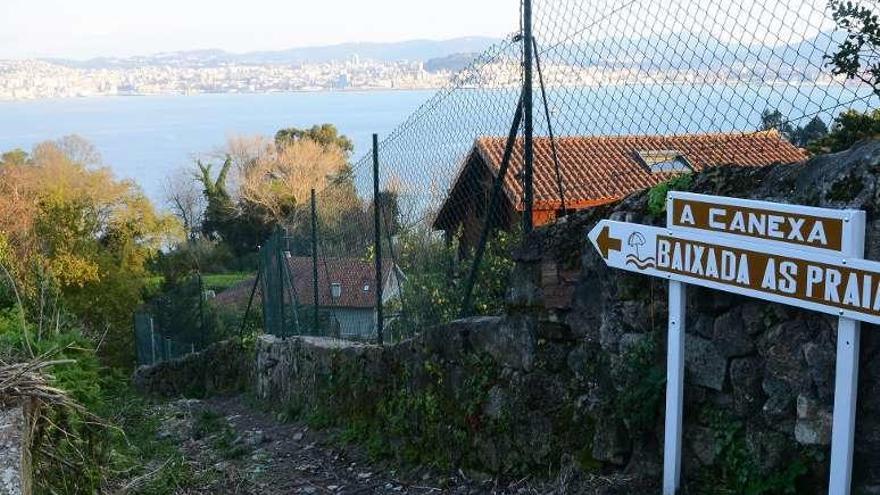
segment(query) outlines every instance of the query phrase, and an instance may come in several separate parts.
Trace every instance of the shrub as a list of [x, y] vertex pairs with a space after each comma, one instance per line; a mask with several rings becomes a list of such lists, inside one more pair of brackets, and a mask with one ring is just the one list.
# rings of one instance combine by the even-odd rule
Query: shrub
[[648, 192], [648, 213], [655, 217], [659, 217], [666, 212], [666, 202], [668, 191], [685, 191], [690, 189], [693, 183], [693, 178], [691, 174], [684, 174], [673, 178], [652, 188]]

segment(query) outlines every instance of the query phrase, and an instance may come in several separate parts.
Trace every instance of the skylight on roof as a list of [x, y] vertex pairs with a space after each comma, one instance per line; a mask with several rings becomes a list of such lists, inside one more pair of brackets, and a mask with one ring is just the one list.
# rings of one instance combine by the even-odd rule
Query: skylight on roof
[[674, 150], [644, 150], [636, 152], [642, 164], [648, 168], [651, 173], [690, 172], [694, 169], [683, 154]]

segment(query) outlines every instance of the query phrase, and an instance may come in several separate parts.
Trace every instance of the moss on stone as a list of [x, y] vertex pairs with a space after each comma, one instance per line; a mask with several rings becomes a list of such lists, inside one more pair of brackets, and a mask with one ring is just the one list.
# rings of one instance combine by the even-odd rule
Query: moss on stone
[[847, 202], [856, 198], [864, 189], [864, 185], [859, 177], [852, 175], [848, 175], [834, 182], [826, 194], [826, 200], [836, 202]]

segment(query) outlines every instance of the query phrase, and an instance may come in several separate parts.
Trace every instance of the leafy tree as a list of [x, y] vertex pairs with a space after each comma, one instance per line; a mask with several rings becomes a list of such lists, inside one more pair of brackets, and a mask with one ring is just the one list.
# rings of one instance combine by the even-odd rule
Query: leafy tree
[[812, 142], [822, 138], [828, 133], [828, 128], [822, 119], [817, 116], [813, 117], [805, 126], [793, 126], [788, 117], [784, 115], [777, 109], [771, 110], [767, 109], [762, 112], [762, 122], [759, 130], [777, 130], [787, 139], [793, 144], [800, 147], [806, 147]]
[[[309, 198], [312, 187], [319, 192], [319, 221], [323, 246], [335, 252], [358, 252], [365, 245], [360, 238], [367, 230], [364, 203], [358, 196], [348, 158], [353, 146], [348, 138], [339, 134], [334, 126], [325, 124], [304, 130], [293, 128], [280, 130], [273, 141], [263, 137], [231, 137], [227, 145], [223, 164], [215, 174], [212, 164], [197, 161], [195, 174], [202, 186], [205, 205], [201, 233], [207, 239], [224, 243], [240, 258], [253, 253], [277, 225], [282, 225], [290, 232], [292, 248], [297, 251], [308, 250], [311, 235]], [[345, 243], [349, 249], [341, 249]]]
[[846, 0], [829, 0], [828, 6], [839, 29], [848, 33], [845, 39], [839, 46], [837, 52], [826, 57], [834, 75], [843, 75], [848, 79], [861, 81], [871, 86], [876, 94], [880, 96], [880, 16], [863, 3]]
[[203, 188], [203, 194], [207, 204], [205, 210], [201, 230], [208, 239], [215, 239], [223, 235], [230, 220], [235, 214], [235, 207], [227, 188], [227, 179], [232, 166], [232, 158], [227, 155], [216, 177], [212, 175], [213, 164], [197, 160], [198, 178]]
[[17, 149], [0, 154], [0, 166], [7, 165], [13, 166], [26, 164], [28, 158], [28, 154], [24, 151], [20, 149]]
[[787, 138], [791, 137], [795, 130], [791, 125], [787, 118], [777, 109], [771, 110], [766, 108], [762, 113], [760, 130], [777, 130], [784, 136]]
[[861, 140], [880, 136], [880, 110], [863, 113], [853, 110], [848, 110], [838, 115], [832, 125], [829, 133], [824, 137], [810, 143], [808, 149], [815, 153], [832, 153], [847, 150], [857, 142]]
[[332, 144], [324, 145], [307, 137], [294, 140], [282, 140], [277, 148], [270, 153], [258, 157], [242, 171], [239, 189], [239, 197], [241, 202], [248, 205], [264, 217], [263, 222], [270, 225], [280, 224], [292, 218], [298, 206], [308, 205], [311, 189], [322, 190], [339, 174], [344, 172], [347, 166], [346, 155], [342, 149]]
[[315, 125], [308, 129], [301, 129], [294, 127], [282, 129], [277, 132], [275, 136], [275, 142], [277, 146], [281, 147], [286, 144], [304, 139], [308, 139], [316, 142], [326, 147], [337, 147], [347, 155], [353, 152], [354, 148], [353, 142], [349, 138], [344, 135], [340, 134], [335, 126], [328, 123], [319, 125]]
[[827, 135], [829, 131], [827, 126], [821, 118], [817, 116], [815, 116], [803, 127], [796, 128], [791, 137], [792, 143], [800, 147], [806, 147], [812, 142], [820, 139]]
[[197, 179], [201, 183], [206, 204], [201, 227], [201, 233], [208, 240], [225, 242], [238, 257], [252, 254], [270, 230], [259, 218], [258, 212], [233, 200], [233, 195], [228, 186], [229, 176], [233, 169], [233, 157], [227, 154], [217, 175], [213, 175], [213, 164], [197, 160]]
[[[0, 171], [0, 229], [7, 240], [4, 266], [11, 274], [42, 328], [44, 318], [58, 319], [62, 312], [69, 313], [82, 323], [88, 335], [102, 342], [101, 351], [112, 362], [125, 365], [130, 364], [131, 342], [130, 317], [138, 304], [148, 276], [146, 263], [161, 247], [180, 235], [179, 224], [171, 216], [158, 213], [140, 189], [130, 181], [119, 181], [105, 168], [93, 168], [100, 160], [89, 143], [78, 137], [38, 144], [24, 164], [19, 158], [4, 164]], [[45, 313], [47, 299], [57, 301], [50, 316]], [[57, 328], [57, 324], [45, 327]]]

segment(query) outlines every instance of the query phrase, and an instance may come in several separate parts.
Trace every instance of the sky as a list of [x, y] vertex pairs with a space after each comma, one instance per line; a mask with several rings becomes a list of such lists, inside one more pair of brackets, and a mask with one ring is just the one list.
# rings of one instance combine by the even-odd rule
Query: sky
[[412, 39], [447, 39], [462, 36], [502, 36], [516, 30], [519, 17], [519, 0], [199, 0], [149, 0], [141, 2], [113, 0], [0, 0], [0, 58], [9, 59], [48, 57], [83, 59], [99, 56], [121, 56], [142, 55], [167, 51], [218, 48], [233, 52], [282, 49], [294, 47], [365, 41], [398, 41]]

